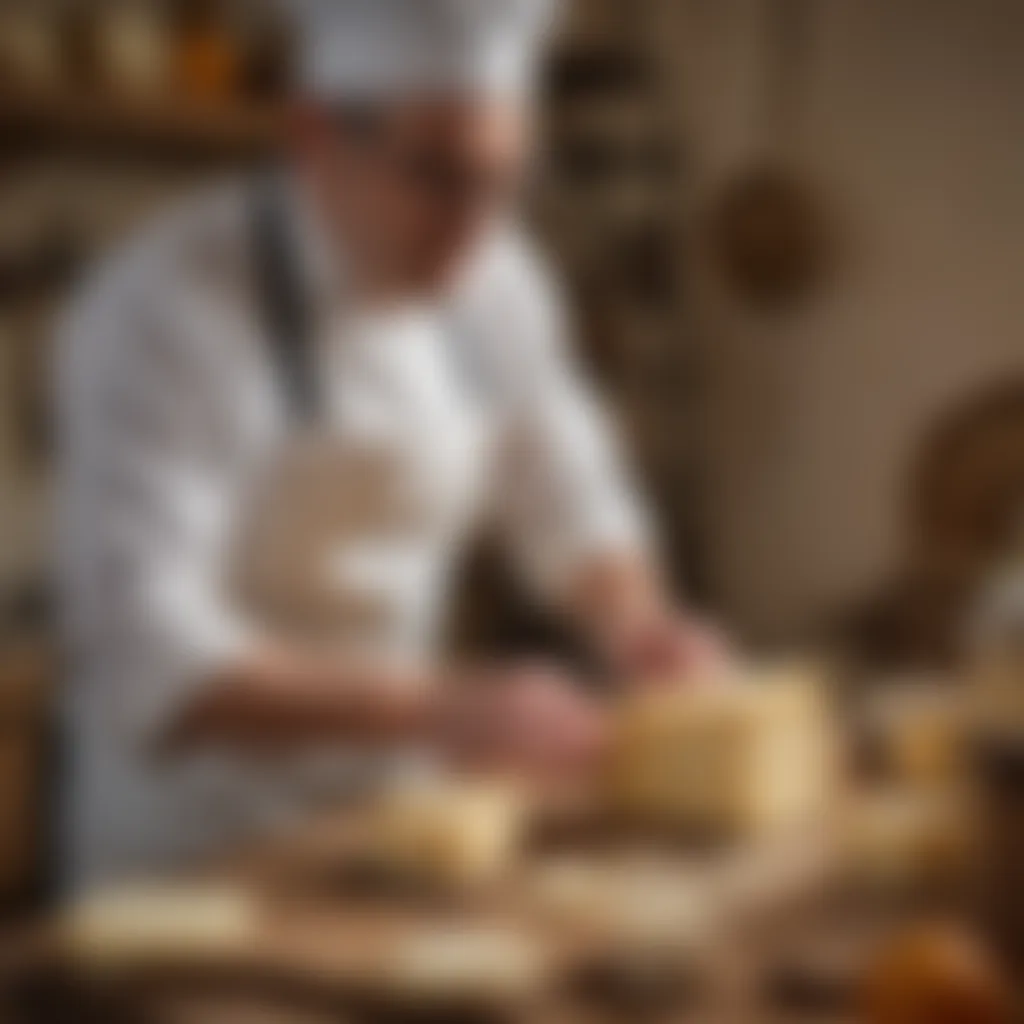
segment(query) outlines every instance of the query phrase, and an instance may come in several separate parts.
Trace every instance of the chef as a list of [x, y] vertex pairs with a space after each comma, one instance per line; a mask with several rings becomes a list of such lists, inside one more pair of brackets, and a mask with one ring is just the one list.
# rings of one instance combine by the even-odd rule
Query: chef
[[98, 269], [67, 315], [57, 356], [59, 578], [69, 675], [64, 697], [68, 758], [65, 825], [68, 881], [78, 887], [181, 866], [288, 823], [370, 779], [442, 755], [466, 765], [512, 764], [539, 771], [565, 771], [588, 759], [600, 742], [601, 715], [562, 670], [546, 666], [452, 667], [438, 649], [453, 567], [468, 535], [487, 523], [500, 533], [539, 600], [562, 612], [621, 678], [679, 675], [713, 650], [706, 631], [672, 604], [662, 584], [647, 526], [598, 411], [564, 348], [566, 330], [549, 275], [515, 226], [514, 204], [530, 155], [532, 69], [553, 14], [543, 0], [308, 0], [295, 8], [303, 30], [302, 74], [281, 169], [223, 187], [161, 218]]

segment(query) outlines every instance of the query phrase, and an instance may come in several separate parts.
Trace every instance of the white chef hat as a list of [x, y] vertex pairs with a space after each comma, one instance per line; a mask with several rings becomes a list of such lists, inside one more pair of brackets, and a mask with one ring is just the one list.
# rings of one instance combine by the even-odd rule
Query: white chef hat
[[521, 93], [529, 88], [542, 39], [552, 24], [556, 0], [295, 0], [300, 11], [301, 83], [307, 93], [324, 97], [377, 97], [435, 91]]

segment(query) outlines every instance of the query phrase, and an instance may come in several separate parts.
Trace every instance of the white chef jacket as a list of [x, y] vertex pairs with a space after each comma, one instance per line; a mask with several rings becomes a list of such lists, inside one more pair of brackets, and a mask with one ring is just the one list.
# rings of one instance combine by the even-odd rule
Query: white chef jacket
[[238, 182], [163, 218], [105, 264], [75, 302], [59, 339], [56, 391], [59, 428], [58, 577], [69, 666], [64, 706], [70, 759], [67, 825], [71, 883], [79, 885], [176, 866], [308, 812], [315, 800], [336, 798], [364, 760], [351, 752], [314, 750], [271, 761], [224, 750], [160, 758], [153, 741], [199, 688], [268, 630], [375, 656], [428, 658], [435, 652], [453, 559], [466, 535], [487, 515], [495, 516], [528, 576], [542, 593], [553, 594], [588, 554], [644, 546], [647, 532], [601, 418], [562, 348], [563, 327], [544, 272], [511, 228], [491, 234], [446, 302], [363, 313], [346, 293], [343, 259], [330, 250], [295, 185], [281, 185], [311, 312], [320, 407], [316, 428], [297, 430], [289, 418], [254, 290], [250, 186]]

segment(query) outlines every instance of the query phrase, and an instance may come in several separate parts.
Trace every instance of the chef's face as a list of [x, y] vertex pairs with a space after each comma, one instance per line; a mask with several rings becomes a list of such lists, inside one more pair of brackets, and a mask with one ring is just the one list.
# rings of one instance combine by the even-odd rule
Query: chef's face
[[306, 118], [304, 162], [313, 179], [322, 212], [330, 223], [347, 258], [372, 287], [405, 294], [430, 294], [446, 287], [487, 228], [516, 196], [524, 173], [529, 137], [528, 120], [521, 104], [489, 99], [413, 99], [373, 108], [318, 109]]

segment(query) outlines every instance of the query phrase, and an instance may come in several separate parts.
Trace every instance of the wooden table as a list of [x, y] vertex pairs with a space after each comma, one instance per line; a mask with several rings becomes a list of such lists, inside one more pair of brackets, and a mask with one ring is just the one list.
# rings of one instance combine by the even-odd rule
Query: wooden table
[[[370, 899], [346, 886], [335, 870], [352, 821], [342, 816], [218, 866], [211, 876], [253, 887], [270, 905], [272, 924], [242, 960], [207, 974], [193, 971], [113, 983], [72, 977], [49, 957], [23, 956], [9, 991], [12, 995], [4, 1021], [20, 1024], [220, 1024], [312, 1024], [372, 1019], [381, 1015], [381, 1003], [361, 998], [351, 980], [376, 949], [386, 949], [390, 934], [422, 923], [427, 915], [511, 923], [529, 920], [515, 886], [476, 902], [427, 906]], [[868, 939], [887, 923], [849, 907], [839, 908], [827, 894], [827, 857], [804, 842], [773, 852], [778, 861], [771, 899], [728, 927], [693, 958], [697, 980], [681, 986], [680, 997], [660, 1009], [636, 1000], [612, 1000], [607, 986], [562, 983], [546, 1003], [504, 1016], [541, 1024], [596, 1024], [619, 1021], [698, 1021], [702, 1024], [843, 1024], [852, 1019], [849, 1007], [827, 999], [791, 998], [785, 1006], [767, 993], [773, 972], [797, 950], [806, 950], [862, 931]], [[596, 936], [557, 937], [562, 979], [581, 976], [588, 957], [601, 948]], [[392, 1010], [386, 1016], [393, 1020], [419, 1019], [420, 1015]], [[708, 872], [723, 871], [728, 862], [711, 857]], [[541, 925], [537, 932], [552, 940], [552, 933]]]

